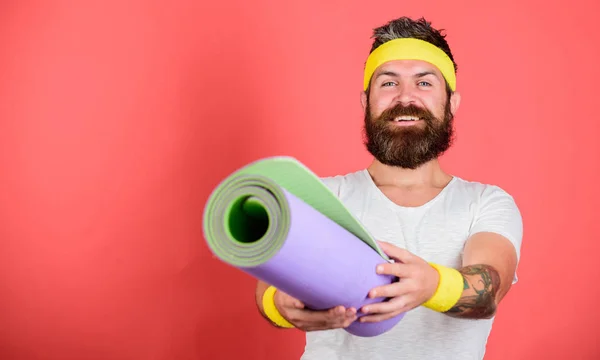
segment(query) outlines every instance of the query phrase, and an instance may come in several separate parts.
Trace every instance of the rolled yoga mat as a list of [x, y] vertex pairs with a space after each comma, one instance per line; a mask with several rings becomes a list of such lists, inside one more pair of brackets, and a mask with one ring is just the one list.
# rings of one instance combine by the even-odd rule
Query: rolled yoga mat
[[[320, 179], [306, 167], [292, 157], [271, 157], [248, 164], [224, 179], [212, 192], [205, 207], [203, 222], [205, 238], [212, 253], [222, 261], [254, 277], [263, 281], [304, 302], [308, 309], [323, 310], [341, 305], [358, 309], [367, 304], [387, 300], [382, 298], [370, 299], [367, 294], [373, 287], [393, 283], [397, 278], [375, 273], [376, 265], [391, 261], [364, 228]], [[371, 337], [387, 332], [403, 318], [404, 313], [393, 318], [375, 323], [354, 322], [345, 330], [352, 334], [363, 337]], [[365, 314], [359, 313], [359, 318]]]

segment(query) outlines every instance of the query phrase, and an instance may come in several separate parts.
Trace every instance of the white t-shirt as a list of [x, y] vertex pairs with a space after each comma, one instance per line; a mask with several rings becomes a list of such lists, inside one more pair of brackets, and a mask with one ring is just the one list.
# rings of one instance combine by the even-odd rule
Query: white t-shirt
[[[345, 175], [323, 178], [323, 182], [328, 186], [376, 239], [388, 242], [405, 249], [427, 261], [455, 268], [461, 267], [463, 250], [466, 240], [476, 232], [496, 232], [508, 238], [514, 244], [519, 259], [522, 236], [522, 221], [520, 213], [512, 197], [500, 188], [496, 186], [467, 181], [456, 177], [432, 200], [420, 207], [401, 207], [392, 202], [378, 189], [366, 169]], [[473, 320], [453, 318], [423, 307], [418, 307], [406, 313], [403, 319], [391, 331], [375, 337], [357, 337], [341, 329], [306, 333], [306, 348], [301, 360], [394, 360], [398, 359], [423, 360], [483, 360], [488, 337], [494, 319]], [[513, 284], [518, 280], [515, 273]]]

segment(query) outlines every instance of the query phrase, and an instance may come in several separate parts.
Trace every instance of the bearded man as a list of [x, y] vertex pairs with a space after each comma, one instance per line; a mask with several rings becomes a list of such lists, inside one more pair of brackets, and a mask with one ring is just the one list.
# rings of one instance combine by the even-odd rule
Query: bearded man
[[[362, 104], [365, 111], [364, 123], [365, 145], [374, 159], [368, 168], [344, 175], [324, 178], [325, 183], [376, 239], [394, 262], [382, 264], [372, 271], [398, 277], [400, 281], [372, 289], [368, 297], [389, 299], [358, 309], [339, 307], [321, 311], [308, 310], [302, 302], [261, 281], [256, 286], [256, 301], [261, 314], [276, 327], [293, 328], [306, 332], [306, 346], [302, 360], [415, 359], [483, 359], [487, 341], [499, 304], [517, 280], [516, 269], [519, 262], [523, 228], [521, 215], [513, 198], [498, 186], [465, 180], [442, 169], [438, 159], [452, 145], [454, 116], [459, 108], [460, 96], [456, 89], [456, 64], [444, 35], [427, 21], [401, 17], [375, 29], [374, 40], [365, 68]], [[343, 330], [355, 321], [377, 322], [386, 320], [404, 313], [402, 321], [390, 330], [376, 337], [360, 337]]]

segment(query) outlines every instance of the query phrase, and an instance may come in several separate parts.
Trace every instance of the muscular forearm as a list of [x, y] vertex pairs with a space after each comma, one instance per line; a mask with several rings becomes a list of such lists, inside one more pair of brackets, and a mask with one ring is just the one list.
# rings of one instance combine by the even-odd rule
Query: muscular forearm
[[493, 317], [496, 312], [497, 304], [497, 294], [500, 288], [500, 277], [495, 269], [488, 265], [477, 264], [463, 267], [458, 271], [463, 275], [464, 283], [464, 287], [462, 295], [456, 305], [446, 312], [447, 315], [458, 318], [481, 319], [487, 319]]

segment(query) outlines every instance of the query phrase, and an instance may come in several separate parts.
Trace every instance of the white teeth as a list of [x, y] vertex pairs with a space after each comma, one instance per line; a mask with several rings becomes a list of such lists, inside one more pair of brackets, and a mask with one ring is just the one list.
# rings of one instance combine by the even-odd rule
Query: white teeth
[[394, 121], [416, 121], [420, 119], [418, 117], [410, 116], [400, 116], [396, 118], [395, 117]]

